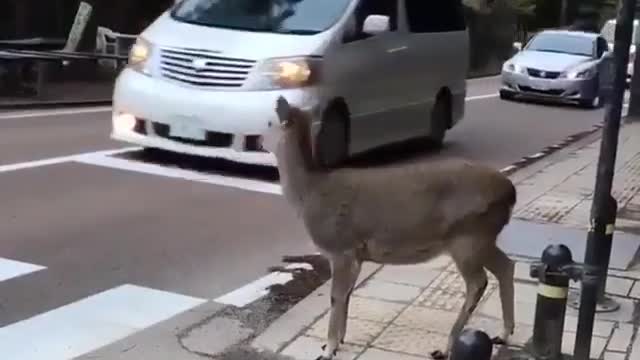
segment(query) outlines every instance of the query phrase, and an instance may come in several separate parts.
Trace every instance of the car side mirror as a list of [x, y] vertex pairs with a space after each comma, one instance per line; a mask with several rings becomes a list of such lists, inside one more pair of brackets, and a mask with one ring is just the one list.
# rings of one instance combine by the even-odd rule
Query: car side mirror
[[363, 26], [363, 32], [369, 35], [376, 35], [390, 30], [390, 17], [383, 15], [369, 15], [365, 20]]
[[520, 42], [515, 42], [513, 43], [513, 47], [517, 52], [522, 51], [523, 44]]

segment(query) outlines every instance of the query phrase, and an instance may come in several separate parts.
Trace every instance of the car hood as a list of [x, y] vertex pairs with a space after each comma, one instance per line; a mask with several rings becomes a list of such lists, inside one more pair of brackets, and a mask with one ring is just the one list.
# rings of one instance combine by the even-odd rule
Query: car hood
[[517, 65], [529, 68], [533, 68], [547, 71], [560, 72], [566, 71], [580, 64], [593, 61], [593, 58], [585, 56], [559, 53], [532, 51], [524, 50], [513, 57], [512, 62]]
[[313, 35], [303, 35], [281, 34], [262, 32], [245, 31], [197, 25], [177, 21], [167, 12], [162, 15], [140, 35], [156, 46], [163, 47], [172, 47], [198, 49], [219, 52], [223, 56], [255, 60], [259, 60], [271, 57], [290, 56], [320, 55], [330, 39], [331, 31]]

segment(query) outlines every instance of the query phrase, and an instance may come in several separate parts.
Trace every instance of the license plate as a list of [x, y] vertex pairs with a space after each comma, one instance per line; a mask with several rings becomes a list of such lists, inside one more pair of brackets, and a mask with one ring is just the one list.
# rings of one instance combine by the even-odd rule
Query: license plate
[[169, 135], [173, 137], [177, 137], [195, 140], [202, 141], [206, 139], [206, 130], [200, 126], [200, 122], [196, 118], [184, 116], [179, 116], [174, 118], [170, 125], [170, 130]]
[[537, 90], [545, 91], [550, 89], [550, 85], [548, 82], [544, 81], [534, 81], [531, 85], [531, 87]]

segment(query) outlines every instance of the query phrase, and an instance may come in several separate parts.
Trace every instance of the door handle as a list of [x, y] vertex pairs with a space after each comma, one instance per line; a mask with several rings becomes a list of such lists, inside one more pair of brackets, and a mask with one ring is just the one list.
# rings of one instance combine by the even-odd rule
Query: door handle
[[388, 53], [392, 53], [406, 50], [409, 48], [406, 46], [399, 46], [401, 47], [392, 48], [387, 50]]

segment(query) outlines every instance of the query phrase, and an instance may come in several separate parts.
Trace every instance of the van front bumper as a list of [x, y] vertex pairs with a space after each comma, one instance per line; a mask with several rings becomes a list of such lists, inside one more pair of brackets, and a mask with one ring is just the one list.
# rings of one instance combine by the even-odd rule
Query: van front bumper
[[[180, 153], [209, 157], [214, 157], [258, 165], [275, 165], [275, 157], [259, 147], [259, 137], [267, 128], [269, 123], [278, 121], [275, 109], [277, 98], [282, 95], [292, 104], [306, 110], [310, 110], [318, 106], [315, 89], [311, 88], [268, 91], [226, 91], [202, 89], [190, 87], [161, 78], [147, 76], [130, 69], [124, 69], [117, 79], [114, 88], [111, 138], [145, 147], [157, 148]], [[186, 121], [191, 128], [205, 133], [205, 138], [178, 137], [173, 135], [172, 126], [184, 126]], [[135, 124], [131, 121], [135, 117]]]

